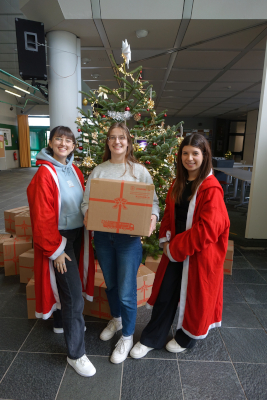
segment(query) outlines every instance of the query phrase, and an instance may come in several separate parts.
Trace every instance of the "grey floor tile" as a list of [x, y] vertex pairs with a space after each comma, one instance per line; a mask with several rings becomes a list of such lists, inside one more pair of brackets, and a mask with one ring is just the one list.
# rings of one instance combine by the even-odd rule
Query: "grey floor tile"
[[234, 365], [242, 386], [245, 392], [246, 396], [248, 400], [266, 400], [267, 396], [267, 364], [250, 364], [236, 363]]
[[185, 400], [245, 400], [246, 398], [231, 363], [199, 362], [193, 362], [179, 361], [183, 392]]
[[5, 317], [9, 317], [12, 315], [13, 318], [23, 318], [27, 319], [28, 318], [27, 311], [27, 305], [26, 296], [25, 294], [21, 294], [11, 293], [8, 297], [8, 301], [5, 302], [4, 306], [0, 308], [0, 318]]
[[57, 400], [75, 399], [76, 400], [119, 400], [120, 395], [121, 379], [122, 369], [123, 363], [115, 365], [110, 362], [108, 357], [92, 356], [90, 360], [96, 368], [96, 373], [93, 377], [85, 378], [80, 376], [68, 365], [66, 372], [57, 397]]
[[232, 275], [225, 274], [224, 277], [224, 285], [232, 284], [234, 283], [232, 277]]
[[266, 282], [267, 282], [267, 270], [263, 270], [259, 269], [257, 271]]
[[61, 355], [39, 354], [19, 353], [2, 381], [0, 388], [0, 398], [22, 400], [54, 400], [66, 366], [66, 357]]
[[205, 361], [230, 361], [230, 359], [219, 332], [218, 329], [212, 329], [206, 338], [202, 340], [197, 340], [196, 344], [193, 348], [177, 354], [178, 360], [189, 360], [194, 361], [198, 360]]
[[267, 303], [267, 284], [262, 285], [260, 284], [236, 284], [237, 287], [240, 291], [244, 297], [247, 302], [253, 304]]
[[149, 322], [151, 317], [152, 309], [148, 309], [144, 306], [137, 308], [137, 317], [136, 322], [139, 323], [143, 323], [144, 325], [144, 326]]
[[100, 334], [106, 325], [101, 322], [86, 322], [87, 329], [85, 333], [85, 346], [86, 352], [89, 356], [93, 355], [110, 356], [114, 349], [116, 344], [122, 335], [121, 331], [118, 331], [113, 338], [108, 341], [103, 341], [99, 338]]
[[253, 310], [257, 317], [259, 321], [266, 330], [267, 328], [267, 303], [263, 304], [250, 304], [251, 309]]
[[222, 327], [233, 327], [238, 328], [236, 327], [247, 328], [261, 328], [261, 324], [259, 322], [257, 318], [251, 309], [248, 304], [242, 303], [233, 303], [235, 304], [226, 303], [223, 308]]
[[252, 264], [254, 268], [259, 269], [267, 269], [267, 250], [248, 250], [242, 249], [242, 253], [248, 261]]
[[[164, 346], [162, 349], [156, 349], [152, 351], [151, 351], [143, 358], [153, 358], [170, 359], [176, 359], [176, 355], [175, 353], [171, 353], [166, 350]], [[145, 326], [146, 325], [140, 324], [136, 324], [134, 336], [133, 341], [135, 345], [140, 339], [141, 335], [141, 334]], [[168, 336], [166, 340], [166, 343], [172, 339], [173, 337], [173, 333], [172, 329], [171, 329]]]
[[1, 380], [6, 372], [17, 353], [15, 352], [0, 351], [0, 380]]
[[64, 334], [57, 334], [53, 332], [53, 319], [47, 320], [38, 320], [34, 328], [24, 344], [21, 351], [32, 352], [38, 352], [57, 353], [66, 354], [66, 346], [64, 336]]
[[16, 289], [17, 285], [19, 285], [20, 280], [20, 276], [18, 275], [9, 276], [5, 276], [4, 269], [5, 268], [1, 268], [0, 271], [0, 293], [5, 293], [13, 291]]
[[267, 363], [267, 337], [266, 332], [262, 329], [231, 328], [221, 328], [220, 330], [221, 334], [231, 358], [233, 362], [263, 363]]
[[242, 295], [235, 285], [229, 285], [225, 284], [224, 286], [223, 293], [223, 298], [224, 304], [227, 303], [244, 303], [245, 301], [244, 297]]
[[233, 262], [233, 269], [251, 269], [253, 268], [251, 264], [249, 263], [245, 257], [241, 256], [242, 257], [234, 257]]
[[19, 319], [13, 319], [11, 315], [11, 318], [1, 318], [0, 321], [1, 326], [0, 333], [0, 350], [5, 350], [16, 351], [20, 348], [33, 327], [36, 322], [35, 320]]
[[121, 400], [177, 400], [183, 400], [177, 360], [159, 360], [145, 359], [137, 360], [127, 359], [124, 363], [122, 386]]
[[249, 283], [262, 284], [266, 284], [266, 282], [257, 271], [258, 270], [252, 269], [233, 269], [232, 278], [233, 282], [236, 283]]
[[234, 249], [234, 257], [237, 257], [242, 256], [241, 250], [239, 249], [235, 246]]

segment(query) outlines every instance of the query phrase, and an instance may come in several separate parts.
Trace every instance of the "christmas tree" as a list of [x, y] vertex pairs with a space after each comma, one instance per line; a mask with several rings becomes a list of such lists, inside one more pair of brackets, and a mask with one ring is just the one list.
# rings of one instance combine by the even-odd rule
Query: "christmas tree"
[[[76, 120], [78, 131], [81, 133], [77, 140], [78, 150], [75, 154], [75, 163], [82, 171], [86, 180], [95, 166], [101, 163], [108, 130], [115, 121], [128, 121], [132, 118], [137, 122], [130, 131], [134, 144], [134, 156], [147, 167], [152, 177], [159, 200], [161, 218], [164, 211], [166, 195], [170, 185], [175, 175], [175, 158], [182, 140], [183, 122], [171, 127], [164, 127], [164, 119], [167, 115], [165, 110], [158, 115], [154, 109], [154, 99], [156, 95], [148, 81], [142, 81], [142, 67], [140, 66], [133, 71], [127, 72], [125, 65], [129, 66], [130, 56], [130, 47], [126, 40], [123, 44], [122, 54], [124, 61], [119, 67], [111, 55], [116, 78], [120, 84], [119, 89], [112, 89], [106, 86], [100, 86], [98, 90], [90, 90], [89, 93], [81, 92], [84, 96], [83, 105], [91, 104], [91, 109], [86, 114], [82, 109], [78, 109], [84, 118], [80, 117]], [[159, 223], [156, 232], [149, 238], [143, 238], [143, 247], [144, 259], [148, 254], [155, 257], [160, 253], [158, 242]], [[147, 114], [150, 116], [140, 119], [143, 114]]]

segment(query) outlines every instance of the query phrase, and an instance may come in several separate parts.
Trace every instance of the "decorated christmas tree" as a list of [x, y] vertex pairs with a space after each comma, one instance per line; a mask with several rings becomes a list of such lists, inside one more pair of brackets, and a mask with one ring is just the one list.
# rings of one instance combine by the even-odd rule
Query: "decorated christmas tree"
[[[165, 126], [166, 111], [157, 114], [154, 108], [154, 99], [156, 95], [148, 81], [142, 81], [142, 68], [141, 66], [127, 73], [126, 64], [128, 68], [131, 57], [130, 48], [126, 40], [122, 48], [122, 55], [124, 62], [118, 66], [112, 56], [111, 57], [114, 66], [115, 76], [120, 85], [119, 89], [112, 89], [106, 86], [100, 86], [98, 90], [91, 90], [87, 93], [81, 92], [84, 96], [83, 105], [91, 104], [91, 108], [86, 113], [80, 108], [81, 116], [76, 121], [79, 134], [78, 140], [78, 150], [75, 154], [75, 163], [82, 171], [86, 180], [96, 165], [101, 164], [108, 130], [115, 121], [125, 121], [126, 125], [133, 124], [129, 121], [133, 118], [136, 123], [130, 130], [134, 145], [134, 154], [137, 159], [146, 166], [152, 176], [159, 202], [162, 217], [164, 210], [166, 196], [170, 185], [175, 175], [175, 158], [182, 140], [183, 128], [183, 121], [173, 127]], [[155, 257], [160, 253], [158, 245], [158, 226], [156, 232], [149, 238], [143, 238], [143, 247], [144, 257], [149, 254]]]

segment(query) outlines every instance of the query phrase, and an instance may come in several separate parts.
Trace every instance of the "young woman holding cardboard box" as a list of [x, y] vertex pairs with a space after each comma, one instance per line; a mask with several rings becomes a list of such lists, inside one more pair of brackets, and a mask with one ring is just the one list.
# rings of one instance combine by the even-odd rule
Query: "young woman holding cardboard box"
[[[140, 237], [135, 237], [125, 234], [94, 231], [94, 241], [99, 263], [102, 270], [107, 288], [107, 295], [111, 312], [113, 318], [102, 332], [100, 338], [104, 341], [111, 339], [118, 330], [122, 329], [122, 336], [118, 342], [113, 352], [110, 360], [114, 363], [120, 363], [126, 359], [133, 345], [133, 336], [135, 325], [137, 310], [137, 293], [136, 278], [138, 269], [142, 259], [142, 247]], [[114, 179], [119, 180], [152, 183], [152, 179], [147, 169], [134, 158], [132, 142], [128, 128], [122, 123], [114, 123], [110, 128], [108, 132], [103, 160], [104, 162], [96, 167], [93, 171], [88, 180], [85, 191], [82, 206], [82, 210], [85, 215], [84, 221], [85, 227], [87, 224], [87, 213], [89, 201], [90, 185], [91, 179], [96, 178]], [[154, 192], [154, 196], [151, 219], [150, 235], [156, 227], [156, 222], [159, 215], [158, 199]]]
[[166, 349], [171, 352], [177, 353], [193, 347], [198, 339], [202, 339], [206, 337], [210, 329], [221, 326], [223, 298], [223, 265], [227, 248], [230, 224], [223, 197], [223, 191], [218, 181], [212, 173], [211, 152], [207, 140], [201, 134], [192, 134], [184, 139], [179, 149], [177, 160], [177, 177], [169, 191], [166, 200], [166, 207], [159, 234], [161, 244], [164, 252], [156, 274], [151, 296], [147, 305], [153, 308], [151, 319], [142, 333], [140, 341], [132, 349], [130, 355], [136, 359], [144, 357], [150, 350], [162, 348], [165, 344], [179, 304], [179, 313], [177, 330], [174, 338], [166, 344]]
[[92, 300], [94, 288], [94, 264], [93, 251], [88, 231], [83, 228], [83, 216], [80, 208], [83, 197], [84, 185], [83, 173], [73, 164], [73, 151], [75, 147], [75, 136], [69, 128], [62, 126], [58, 126], [51, 131], [48, 149], [42, 149], [37, 156], [37, 165], [40, 166], [27, 189], [32, 224], [35, 260], [34, 265], [36, 301], [36, 318], [48, 319], [54, 312], [54, 332], [59, 333], [64, 332], [67, 349], [67, 361], [80, 375], [88, 377], [94, 375], [96, 370], [85, 354], [84, 334], [85, 326], [83, 315], [84, 300], [82, 295]]

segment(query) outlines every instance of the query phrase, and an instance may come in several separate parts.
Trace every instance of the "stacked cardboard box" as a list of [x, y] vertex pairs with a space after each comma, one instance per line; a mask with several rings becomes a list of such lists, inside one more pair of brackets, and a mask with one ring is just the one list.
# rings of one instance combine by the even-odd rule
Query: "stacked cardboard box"
[[26, 252], [20, 255], [19, 258], [20, 281], [22, 283], [28, 283], [32, 277], [34, 272], [34, 249], [31, 249]]
[[224, 274], [228, 275], [232, 275], [233, 258], [234, 252], [234, 241], [232, 240], [228, 240], [228, 247], [224, 263]]
[[15, 233], [17, 237], [19, 237], [32, 236], [32, 229], [31, 225], [30, 212], [28, 211], [26, 211], [15, 215]]
[[4, 260], [3, 249], [3, 245], [4, 241], [8, 240], [11, 236], [11, 234], [0, 234], [0, 267], [4, 267]]
[[28, 283], [26, 287], [26, 293], [27, 305], [28, 315], [28, 319], [36, 319], [35, 312], [36, 305], [35, 290], [35, 283], [34, 276], [33, 276]]
[[[98, 318], [110, 320], [112, 318], [105, 289], [106, 287], [103, 275], [101, 270], [97, 270], [95, 274], [94, 301], [92, 302], [85, 300], [84, 311], [83, 310], [84, 315], [88, 315], [93, 316]], [[141, 264], [138, 271], [137, 276], [137, 307], [140, 307], [144, 305], [150, 296], [152, 288], [155, 275], [152, 271], [145, 266]]]
[[21, 207], [4, 211], [5, 227], [5, 231], [12, 234], [15, 234], [15, 216], [23, 212], [29, 211], [29, 207], [28, 206], [25, 206]]
[[28, 250], [32, 249], [32, 237], [14, 237], [4, 241], [3, 246], [4, 262], [5, 274], [6, 276], [19, 274], [19, 256], [24, 253]]
[[157, 259], [152, 258], [154, 257], [148, 256], [147, 257], [145, 261], [145, 266], [155, 273], [156, 273], [158, 266], [161, 260], [161, 256], [162, 258], [161, 254]]

